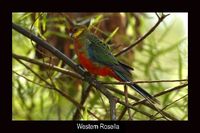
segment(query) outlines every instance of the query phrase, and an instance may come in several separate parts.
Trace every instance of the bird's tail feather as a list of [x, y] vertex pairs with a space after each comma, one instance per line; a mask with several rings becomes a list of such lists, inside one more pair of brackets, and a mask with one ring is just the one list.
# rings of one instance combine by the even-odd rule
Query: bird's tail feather
[[121, 80], [125, 82], [129, 82], [133, 83], [129, 85], [130, 87], [136, 91], [141, 95], [147, 100], [151, 103], [153, 104], [158, 103], [159, 105], [159, 102], [156, 98], [151, 95], [146, 91], [138, 85], [129, 80], [119, 72], [117, 71], [114, 72], [121, 78], [119, 79], [123, 79]]
[[154, 104], [157, 103], [159, 104], [159, 102], [156, 98], [151, 95], [146, 91], [143, 89], [138, 85], [134, 83], [129, 86], [134, 89], [136, 91], [146, 99], [150, 102]]

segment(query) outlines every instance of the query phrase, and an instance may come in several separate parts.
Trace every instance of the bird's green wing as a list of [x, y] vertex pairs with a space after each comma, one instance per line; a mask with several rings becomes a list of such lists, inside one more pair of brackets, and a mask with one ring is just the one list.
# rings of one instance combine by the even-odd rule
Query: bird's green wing
[[107, 45], [97, 38], [95, 35], [91, 34], [88, 37], [88, 38], [90, 41], [90, 45], [88, 45], [88, 54], [91, 60], [93, 60], [95, 62], [105, 65], [110, 66], [119, 64], [117, 60], [111, 53]]

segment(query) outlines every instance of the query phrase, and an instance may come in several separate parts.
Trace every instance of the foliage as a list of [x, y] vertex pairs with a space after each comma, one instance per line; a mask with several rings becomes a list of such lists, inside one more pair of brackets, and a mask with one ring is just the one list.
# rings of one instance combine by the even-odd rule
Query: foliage
[[[24, 64], [13, 58], [12, 63], [12, 69], [13, 73], [12, 78], [12, 112], [13, 120], [71, 120], [75, 119], [75, 113], [80, 114], [80, 118], [77, 114], [76, 118], [83, 120], [95, 120], [97, 119], [86, 110], [89, 110], [95, 114], [95, 116], [102, 120], [110, 120], [110, 104], [106, 97], [85, 82], [73, 77], [54, 70], [52, 67], [42, 67], [29, 62], [22, 61]], [[97, 34], [103, 40], [109, 44], [113, 53], [117, 53], [125, 47], [131, 45], [134, 41], [145, 33], [156, 23], [157, 19], [155, 13], [13, 13], [12, 18], [14, 22], [31, 31], [52, 44], [72, 59], [76, 61], [76, 56], [73, 51], [73, 45], [68, 34], [68, 26], [66, 16], [70, 17], [74, 21], [79, 21], [87, 23], [88, 18], [92, 22], [91, 31]], [[184, 22], [180, 17], [182, 13], [170, 13], [170, 15], [158, 26], [154, 32], [136, 46], [124, 54], [117, 57], [117, 58], [134, 67], [133, 76], [133, 81], [144, 80], [150, 81], [153, 80], [178, 80], [187, 79], [188, 73], [188, 50], [187, 27]], [[12, 32], [12, 52], [32, 59], [53, 64], [61, 68], [62, 67], [68, 70], [72, 69], [58, 60], [54, 56], [40, 48], [36, 44], [14, 30]], [[182, 88], [160, 96], [158, 98], [161, 103], [161, 107], [166, 112], [178, 120], [188, 120], [188, 108], [187, 87]], [[158, 112], [142, 104], [138, 104], [128, 111], [123, 115], [122, 120], [126, 120], [130, 119], [137, 120], [148, 120], [150, 119], [146, 113], [154, 115]], [[156, 94], [177, 86], [186, 82], [183, 81], [179, 82], [160, 82], [139, 84], [152, 94]], [[80, 112], [75, 104], [52, 89], [45, 81], [46, 81], [56, 88], [67, 94], [76, 101], [86, 108]], [[125, 105], [117, 104], [116, 111], [117, 118], [121, 115]], [[104, 83], [117, 82], [109, 77], [104, 78], [98, 77], [96, 78]], [[125, 102], [124, 95], [119, 94], [114, 91], [111, 93]], [[118, 85], [110, 84], [111, 86], [123, 91], [125, 85]], [[143, 98], [133, 91], [128, 88], [128, 93], [139, 98]], [[159, 113], [155, 116], [157, 120], [164, 120]], [[128, 101], [130, 104], [136, 102], [129, 98]], [[118, 16], [119, 23], [115, 21]], [[106, 23], [109, 18], [109, 24]]]

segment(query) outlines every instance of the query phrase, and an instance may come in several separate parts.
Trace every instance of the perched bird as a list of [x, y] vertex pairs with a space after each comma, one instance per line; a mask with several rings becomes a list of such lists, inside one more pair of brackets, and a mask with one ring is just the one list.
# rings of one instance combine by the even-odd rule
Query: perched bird
[[70, 29], [70, 35], [73, 39], [74, 40], [75, 52], [76, 53], [78, 57], [79, 63], [91, 73], [96, 75], [113, 77], [118, 80], [120, 81], [127, 82], [131, 82], [132, 84], [128, 85], [150, 102], [154, 104], [155, 102], [158, 103], [158, 100], [156, 99], [146, 91], [143, 89], [138, 85], [132, 82], [132, 78], [130, 71], [134, 69], [133, 68], [117, 60], [118, 59], [114, 56], [113, 56], [107, 44], [106, 44], [102, 41], [96, 36], [92, 33], [90, 32], [86, 26], [79, 26], [77, 25]]

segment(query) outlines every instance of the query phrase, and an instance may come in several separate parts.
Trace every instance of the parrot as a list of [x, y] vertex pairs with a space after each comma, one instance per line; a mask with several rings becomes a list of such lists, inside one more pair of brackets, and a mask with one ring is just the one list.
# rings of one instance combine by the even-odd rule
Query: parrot
[[112, 77], [119, 81], [132, 83], [127, 85], [131, 86], [130, 87], [142, 96], [148, 101], [153, 104], [158, 103], [160, 102], [157, 99], [151, 95], [141, 87], [132, 81], [132, 77], [131, 70], [133, 70], [133, 68], [119, 61], [111, 52], [109, 46], [105, 43], [93, 33], [89, 31], [88, 27], [84, 25], [75, 25], [69, 30], [69, 34], [70, 36], [73, 40], [74, 46], [74, 50], [80, 64], [82, 66], [90, 73], [101, 76], [107, 76]]

